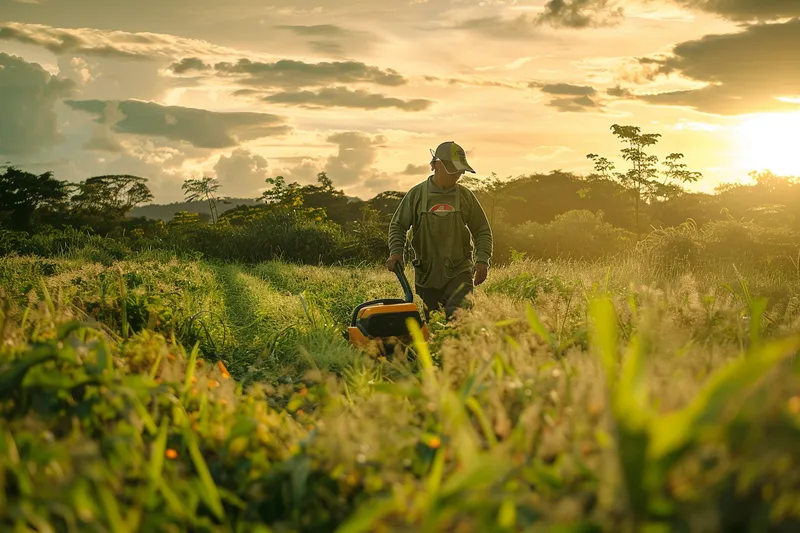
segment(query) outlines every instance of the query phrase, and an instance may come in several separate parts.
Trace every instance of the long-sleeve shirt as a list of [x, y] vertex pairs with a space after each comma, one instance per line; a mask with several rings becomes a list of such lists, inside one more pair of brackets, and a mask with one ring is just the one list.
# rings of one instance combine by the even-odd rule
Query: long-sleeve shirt
[[[480, 203], [474, 193], [464, 186], [459, 184], [458, 189], [460, 194], [459, 201], [463, 221], [471, 233], [474, 246], [474, 262], [490, 265], [493, 253], [493, 240], [492, 231], [485, 213]], [[421, 182], [410, 189], [401, 201], [389, 224], [388, 241], [390, 254], [402, 254], [408, 230], [418, 223], [419, 212], [422, 199], [422, 187], [425, 182]], [[430, 176], [428, 181], [428, 204], [425, 210], [432, 210], [453, 205], [455, 187], [443, 191], [436, 185]]]

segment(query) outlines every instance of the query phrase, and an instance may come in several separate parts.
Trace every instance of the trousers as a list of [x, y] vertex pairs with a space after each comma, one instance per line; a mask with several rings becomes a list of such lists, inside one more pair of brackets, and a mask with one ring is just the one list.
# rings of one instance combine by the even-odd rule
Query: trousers
[[471, 303], [467, 297], [474, 289], [474, 285], [472, 276], [470, 272], [463, 272], [448, 281], [444, 287], [440, 288], [428, 288], [415, 285], [416, 292], [423, 301], [423, 307], [426, 322], [429, 321], [431, 312], [444, 309], [446, 320], [448, 322], [452, 319], [455, 312], [458, 308], [467, 309], [471, 307]]

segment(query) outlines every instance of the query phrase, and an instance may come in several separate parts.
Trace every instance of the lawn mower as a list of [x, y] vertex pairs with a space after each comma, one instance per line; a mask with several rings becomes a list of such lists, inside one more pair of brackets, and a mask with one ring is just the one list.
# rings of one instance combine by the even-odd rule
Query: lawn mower
[[402, 265], [397, 261], [393, 270], [397, 277], [404, 292], [405, 299], [389, 298], [373, 300], [361, 303], [353, 311], [350, 325], [348, 329], [348, 337], [351, 344], [365, 349], [376, 348], [380, 354], [387, 356], [400, 344], [410, 344], [412, 340], [406, 321], [410, 318], [416, 321], [419, 326], [426, 341], [430, 338], [427, 324], [423, 320], [415, 303], [411, 287], [405, 275]]

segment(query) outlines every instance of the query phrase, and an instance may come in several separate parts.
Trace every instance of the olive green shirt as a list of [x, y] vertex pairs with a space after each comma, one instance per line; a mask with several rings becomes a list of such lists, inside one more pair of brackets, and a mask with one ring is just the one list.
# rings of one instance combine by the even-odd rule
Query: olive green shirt
[[[487, 217], [480, 203], [472, 191], [461, 185], [445, 190], [438, 188], [430, 175], [427, 180], [428, 186], [428, 205], [424, 207], [429, 211], [437, 209], [453, 210], [456, 189], [460, 194], [459, 201], [462, 219], [472, 237], [469, 249], [474, 250], [474, 262], [490, 265], [493, 251], [493, 236]], [[401, 201], [390, 222], [388, 236], [388, 243], [391, 254], [402, 254], [408, 230], [418, 222], [423, 185], [427, 182], [421, 182], [409, 190]]]

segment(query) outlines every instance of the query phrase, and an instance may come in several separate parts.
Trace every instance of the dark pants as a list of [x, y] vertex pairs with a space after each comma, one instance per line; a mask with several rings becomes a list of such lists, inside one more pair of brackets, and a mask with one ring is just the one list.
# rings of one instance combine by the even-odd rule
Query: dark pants
[[471, 273], [465, 272], [450, 280], [444, 288], [424, 288], [417, 285], [415, 288], [416, 292], [423, 301], [425, 320], [429, 321], [431, 311], [444, 309], [447, 322], [451, 320], [455, 311], [459, 308], [470, 308], [470, 303], [466, 298], [474, 289], [473, 279]]

